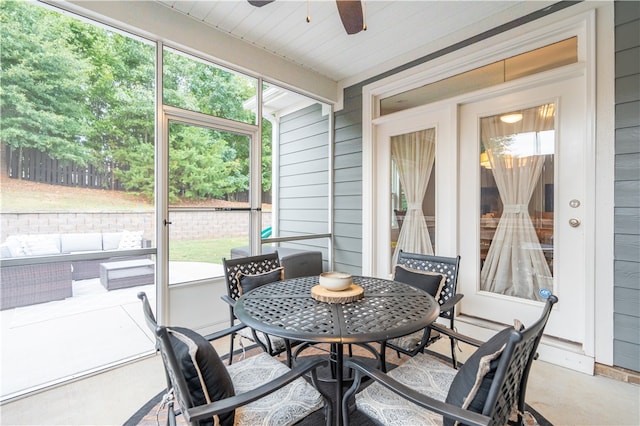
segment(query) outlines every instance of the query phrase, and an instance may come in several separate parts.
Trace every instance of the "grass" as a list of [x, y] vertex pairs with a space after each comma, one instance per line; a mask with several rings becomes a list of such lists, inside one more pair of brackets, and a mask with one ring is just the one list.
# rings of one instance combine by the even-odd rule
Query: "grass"
[[169, 257], [170, 261], [179, 261], [202, 262], [221, 264], [223, 258], [229, 258], [231, 248], [249, 244], [247, 238], [239, 237], [235, 238], [215, 239], [189, 240], [178, 240], [169, 242]]
[[70, 187], [33, 182], [8, 178], [3, 175], [0, 179], [0, 188], [1, 192], [0, 207], [2, 212], [31, 212], [54, 211], [72, 211], [80, 208], [84, 211], [136, 211], [153, 209], [153, 204], [148, 202], [145, 198], [135, 194], [119, 191]]

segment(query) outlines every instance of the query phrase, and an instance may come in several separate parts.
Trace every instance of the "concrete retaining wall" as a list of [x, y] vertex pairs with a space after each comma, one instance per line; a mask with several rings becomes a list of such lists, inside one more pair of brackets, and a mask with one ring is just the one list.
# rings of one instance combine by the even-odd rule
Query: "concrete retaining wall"
[[[108, 212], [57, 212], [21, 213], [4, 212], [0, 214], [0, 242], [5, 241], [9, 235], [26, 234], [73, 233], [80, 232], [118, 232], [124, 230], [134, 231], [143, 230], [144, 237], [155, 242], [155, 213], [151, 211], [110, 211]], [[189, 211], [187, 212], [172, 212], [170, 216], [171, 225], [171, 238], [181, 240], [240, 237], [247, 235], [249, 227], [249, 212], [207, 212]], [[271, 223], [271, 212], [264, 212], [262, 221], [265, 227]]]

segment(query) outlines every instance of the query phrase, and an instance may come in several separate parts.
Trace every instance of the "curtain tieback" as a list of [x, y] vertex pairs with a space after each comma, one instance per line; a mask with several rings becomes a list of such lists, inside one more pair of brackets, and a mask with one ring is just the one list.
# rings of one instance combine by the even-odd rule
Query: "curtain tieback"
[[528, 205], [524, 204], [505, 204], [503, 210], [503, 214], [510, 213], [515, 214], [524, 213], [528, 213]]
[[420, 203], [408, 203], [407, 206], [407, 210], [422, 210], [422, 204]]

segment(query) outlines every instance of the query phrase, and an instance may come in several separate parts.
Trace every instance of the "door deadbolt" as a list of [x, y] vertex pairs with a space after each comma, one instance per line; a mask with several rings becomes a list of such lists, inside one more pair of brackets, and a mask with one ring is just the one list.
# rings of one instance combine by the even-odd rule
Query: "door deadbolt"
[[580, 201], [576, 199], [572, 199], [569, 203], [569, 206], [573, 208], [576, 208], [580, 206]]
[[575, 218], [571, 218], [570, 220], [569, 218], [569, 224], [570, 226], [575, 228], [579, 226], [580, 226], [581, 223], [579, 219]]

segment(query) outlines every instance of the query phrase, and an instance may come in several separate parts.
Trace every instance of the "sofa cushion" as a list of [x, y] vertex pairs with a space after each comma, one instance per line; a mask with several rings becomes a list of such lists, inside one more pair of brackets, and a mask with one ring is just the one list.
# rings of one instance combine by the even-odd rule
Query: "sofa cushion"
[[117, 250], [120, 242], [122, 238], [123, 234], [122, 232], [104, 232], [102, 235], [102, 242], [103, 250]]
[[9, 236], [5, 243], [7, 248], [10, 253], [11, 257], [20, 257], [26, 255], [24, 247], [18, 236]]
[[89, 251], [102, 251], [102, 233], [74, 233], [64, 234], [61, 234], [61, 253], [69, 253]]
[[0, 258], [11, 258], [12, 256], [11, 252], [7, 243], [4, 243], [0, 245]]
[[33, 235], [18, 235], [8, 237], [5, 244], [11, 255], [11, 257], [30, 256], [42, 256], [60, 254], [59, 234], [35, 234]]
[[29, 238], [26, 243], [25, 252], [27, 256], [41, 256], [58, 254], [60, 253], [56, 243], [53, 240], [45, 238]]

